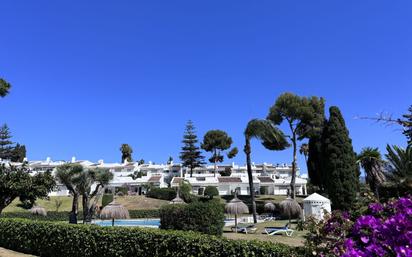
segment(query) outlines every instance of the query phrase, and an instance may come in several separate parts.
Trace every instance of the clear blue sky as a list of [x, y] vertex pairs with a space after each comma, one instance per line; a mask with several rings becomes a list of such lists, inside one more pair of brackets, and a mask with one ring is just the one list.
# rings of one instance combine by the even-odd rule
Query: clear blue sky
[[[200, 138], [208, 129], [223, 129], [233, 137], [236, 146], [243, 150], [242, 133], [248, 120], [266, 117], [268, 110], [280, 93], [288, 91], [307, 96], [314, 95], [326, 97], [327, 106], [336, 105], [342, 109], [356, 151], [365, 146], [383, 147], [388, 143], [404, 145], [405, 140], [398, 129], [354, 119], [357, 115], [372, 116], [382, 111], [388, 111], [397, 116], [405, 112], [412, 100], [412, 2], [408, 0], [392, 1], [272, 1], [18, 1], [1, 1], [0, 50], [0, 75], [14, 85], [11, 94], [0, 101], [0, 122], [9, 124], [15, 140], [27, 145], [29, 159], [43, 159], [50, 155], [53, 159], [69, 159], [74, 155], [79, 159], [118, 161], [120, 143], [128, 143], [133, 146], [135, 159], [143, 158], [147, 161], [165, 162], [170, 154], [177, 161], [186, 120], [192, 119], [197, 127]], [[291, 162], [291, 150], [271, 153], [254, 141], [252, 158], [256, 162]], [[244, 163], [245, 155], [241, 152], [234, 161]], [[305, 169], [300, 156], [300, 164]]]

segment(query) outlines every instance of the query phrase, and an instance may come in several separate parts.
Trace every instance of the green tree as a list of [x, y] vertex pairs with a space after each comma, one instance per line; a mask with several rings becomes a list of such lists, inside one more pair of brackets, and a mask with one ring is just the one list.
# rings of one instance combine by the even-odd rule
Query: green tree
[[323, 155], [322, 146], [322, 139], [321, 135], [317, 135], [310, 138], [308, 144], [308, 158], [307, 162], [308, 174], [310, 181], [310, 182], [314, 187], [314, 191], [319, 191], [323, 192], [324, 190], [323, 181], [322, 177], [324, 174], [324, 172], [322, 172], [322, 153]]
[[198, 146], [198, 140], [193, 122], [190, 119], [187, 123], [182, 142], [183, 143], [182, 150], [180, 153], [180, 158], [184, 167], [188, 167], [190, 170], [190, 175], [192, 178], [193, 171], [196, 167], [200, 167], [205, 164], [204, 160], [204, 156], [202, 156], [200, 149]]
[[14, 162], [23, 162], [26, 157], [26, 149], [25, 145], [20, 145], [18, 142], [14, 148], [13, 148], [12, 152], [11, 161]]
[[55, 186], [55, 181], [50, 172], [38, 173], [34, 175], [30, 175], [29, 171], [25, 165], [21, 167], [9, 166], [2, 164], [0, 167], [0, 213], [11, 203], [18, 197], [22, 201], [27, 201], [33, 203], [35, 202], [37, 198], [46, 198]]
[[0, 97], [5, 97], [8, 93], [9, 95], [10, 88], [11, 90], [11, 85], [6, 81], [4, 79], [0, 78]]
[[309, 137], [321, 129], [323, 118], [324, 101], [322, 98], [314, 97], [306, 98], [308, 97], [301, 97], [291, 93], [284, 93], [278, 97], [275, 103], [270, 109], [267, 119], [271, 121], [276, 125], [279, 125], [285, 121], [290, 131], [290, 134], [286, 136], [291, 140], [293, 150], [292, 173], [290, 186], [291, 190], [291, 197], [295, 199], [295, 184], [297, 168], [297, 141]]
[[401, 188], [405, 188], [405, 191], [410, 193], [412, 190], [412, 144], [409, 144], [406, 149], [396, 146], [387, 146], [387, 154], [385, 155], [389, 165], [388, 168], [389, 173], [387, 174], [389, 181]]
[[400, 119], [399, 121], [401, 125], [402, 125], [404, 129], [403, 134], [407, 137], [408, 143], [408, 144], [412, 144], [412, 106], [410, 106], [408, 110], [408, 113], [403, 115], [403, 119]]
[[209, 199], [213, 199], [214, 196], [219, 196], [219, 192], [217, 188], [214, 186], [208, 186], [205, 188], [204, 195], [205, 197], [206, 195]]
[[72, 204], [69, 221], [70, 223], [77, 224], [78, 204], [80, 194], [79, 193], [78, 182], [82, 173], [84, 172], [83, 166], [76, 164], [68, 163], [57, 167], [55, 176], [56, 176], [58, 182], [64, 185], [73, 197]]
[[384, 163], [378, 148], [367, 147], [362, 149], [361, 153], [357, 157], [357, 161], [364, 170], [366, 175], [366, 181], [369, 186], [371, 190], [376, 196], [379, 200], [379, 192], [378, 188], [385, 180], [385, 175], [383, 171], [383, 167]]
[[122, 144], [120, 148], [120, 149], [122, 155], [121, 160], [123, 164], [125, 161], [130, 162], [134, 161], [133, 160], [132, 156], [133, 150], [131, 146], [127, 144]]
[[349, 132], [346, 127], [345, 122], [338, 107], [333, 106], [329, 108], [330, 116], [325, 128], [323, 135], [323, 158], [324, 168], [321, 169], [325, 171], [323, 184], [325, 185], [329, 196], [332, 202], [332, 206], [336, 209], [346, 210], [350, 209], [356, 198], [356, 192], [359, 187], [359, 168], [356, 161], [356, 154], [353, 149], [352, 142], [349, 136]]
[[8, 128], [7, 124], [4, 124], [0, 129], [0, 158], [10, 160], [13, 154], [14, 147], [13, 146], [14, 143], [10, 140], [12, 137], [9, 127]]
[[308, 160], [309, 146], [307, 143], [303, 143], [303, 145], [302, 143], [299, 149], [299, 153], [304, 156], [306, 164]]
[[265, 120], [254, 119], [249, 121], [246, 128], [244, 132], [245, 142], [244, 151], [246, 155], [247, 166], [247, 170], [249, 183], [249, 192], [251, 197], [252, 205], [252, 210], [254, 221], [254, 223], [257, 223], [257, 218], [255, 196], [255, 192], [253, 183], [253, 179], [251, 161], [251, 147], [250, 143], [251, 139], [256, 138], [261, 141], [262, 145], [266, 148], [270, 150], [282, 150], [289, 146], [285, 137], [283, 133], [269, 121]]
[[[225, 132], [221, 130], [209, 130], [204, 136], [203, 141], [201, 145], [201, 148], [206, 151], [212, 153], [212, 157], [208, 160], [212, 163], [214, 163], [214, 174], [216, 177], [217, 167], [217, 162], [223, 162], [224, 159], [223, 152], [227, 150], [231, 147], [232, 143], [232, 138]], [[227, 155], [228, 159], [235, 157], [238, 151], [236, 147], [231, 149]]]
[[[76, 189], [78, 190], [78, 194], [82, 196], [83, 218], [83, 223], [90, 223], [94, 214], [96, 206], [103, 192], [105, 186], [113, 179], [113, 174], [107, 169], [103, 169], [97, 168], [95, 169], [88, 169], [84, 171], [75, 179]], [[94, 190], [91, 189], [94, 184]]]

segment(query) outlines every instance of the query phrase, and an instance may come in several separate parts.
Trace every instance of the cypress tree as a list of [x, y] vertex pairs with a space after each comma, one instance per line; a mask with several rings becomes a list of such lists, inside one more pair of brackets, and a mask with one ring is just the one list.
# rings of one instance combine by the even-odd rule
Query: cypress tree
[[353, 149], [352, 143], [342, 115], [338, 107], [332, 106], [329, 111], [330, 113], [330, 117], [324, 129], [322, 144], [323, 144], [323, 166], [322, 171], [324, 171], [323, 182], [330, 198], [334, 209], [349, 210], [356, 197], [356, 192], [359, 187], [359, 168], [356, 162], [356, 154]]
[[308, 174], [310, 181], [311, 184], [316, 187], [316, 191], [323, 191], [322, 176], [323, 175], [322, 168], [322, 140], [321, 135], [316, 135], [318, 136], [311, 137], [308, 142], [309, 148], [307, 166], [308, 170]]
[[188, 167], [190, 170], [190, 175], [192, 178], [193, 171], [196, 167], [200, 167], [205, 164], [204, 160], [204, 156], [201, 155], [200, 149], [198, 145], [198, 141], [195, 129], [193, 122], [190, 119], [187, 123], [184, 135], [182, 142], [183, 143], [182, 150], [180, 154], [180, 158], [184, 167]]
[[10, 160], [11, 156], [12, 158], [14, 148], [13, 147], [13, 142], [10, 140], [12, 136], [8, 127], [7, 124], [4, 124], [0, 129], [0, 158], [2, 159], [6, 159]]

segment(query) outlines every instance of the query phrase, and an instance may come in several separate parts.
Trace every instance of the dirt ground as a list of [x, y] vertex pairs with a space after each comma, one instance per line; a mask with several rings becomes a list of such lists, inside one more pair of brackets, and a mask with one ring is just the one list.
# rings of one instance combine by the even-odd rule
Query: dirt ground
[[35, 256], [31, 255], [20, 253], [3, 248], [0, 247], [0, 257], [33, 257]]

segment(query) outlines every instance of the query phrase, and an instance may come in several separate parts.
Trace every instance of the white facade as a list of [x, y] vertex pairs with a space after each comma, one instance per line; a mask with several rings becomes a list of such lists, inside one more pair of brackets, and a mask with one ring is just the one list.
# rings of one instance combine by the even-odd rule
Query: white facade
[[[116, 163], [105, 163], [102, 159], [97, 162], [93, 162], [86, 160], [77, 160], [73, 157], [70, 161], [52, 161], [49, 156], [45, 161], [31, 161], [27, 162], [29, 168], [33, 174], [40, 172], [50, 171], [54, 174], [57, 167], [66, 163], [76, 163], [81, 165], [88, 169], [99, 168], [107, 169], [113, 173], [114, 177], [106, 188], [111, 189], [121, 187], [127, 187], [132, 194], [145, 194], [149, 186], [162, 188], [171, 186], [176, 187], [183, 178], [192, 184], [193, 194], [202, 195], [204, 190], [207, 186], [215, 186], [218, 190], [220, 195], [228, 195], [232, 194], [236, 191], [243, 196], [249, 194], [249, 183], [246, 166], [239, 166], [234, 163], [227, 165], [218, 165], [216, 175], [214, 173], [214, 166], [212, 165], [196, 168], [191, 177], [188, 170], [183, 168], [181, 164], [174, 164], [173, 162], [166, 164], [155, 164], [149, 163], [140, 165], [134, 162]], [[287, 195], [289, 189], [291, 170], [291, 165], [276, 165], [264, 163], [262, 164], [252, 164], [252, 170], [254, 187], [257, 194], [282, 195]], [[307, 179], [296, 177], [296, 193], [299, 195], [306, 195], [306, 187]], [[62, 185], [58, 185], [57, 190], [50, 193], [51, 196], [60, 196], [69, 195], [68, 190]], [[230, 172], [230, 176], [221, 176], [219, 172]], [[22, 163], [13, 163], [16, 167]]]
[[316, 193], [314, 193], [309, 196], [303, 200], [304, 210], [304, 214], [305, 218], [312, 217], [313, 217], [319, 220], [323, 220], [325, 213], [331, 213], [331, 203], [329, 199], [320, 195]]

